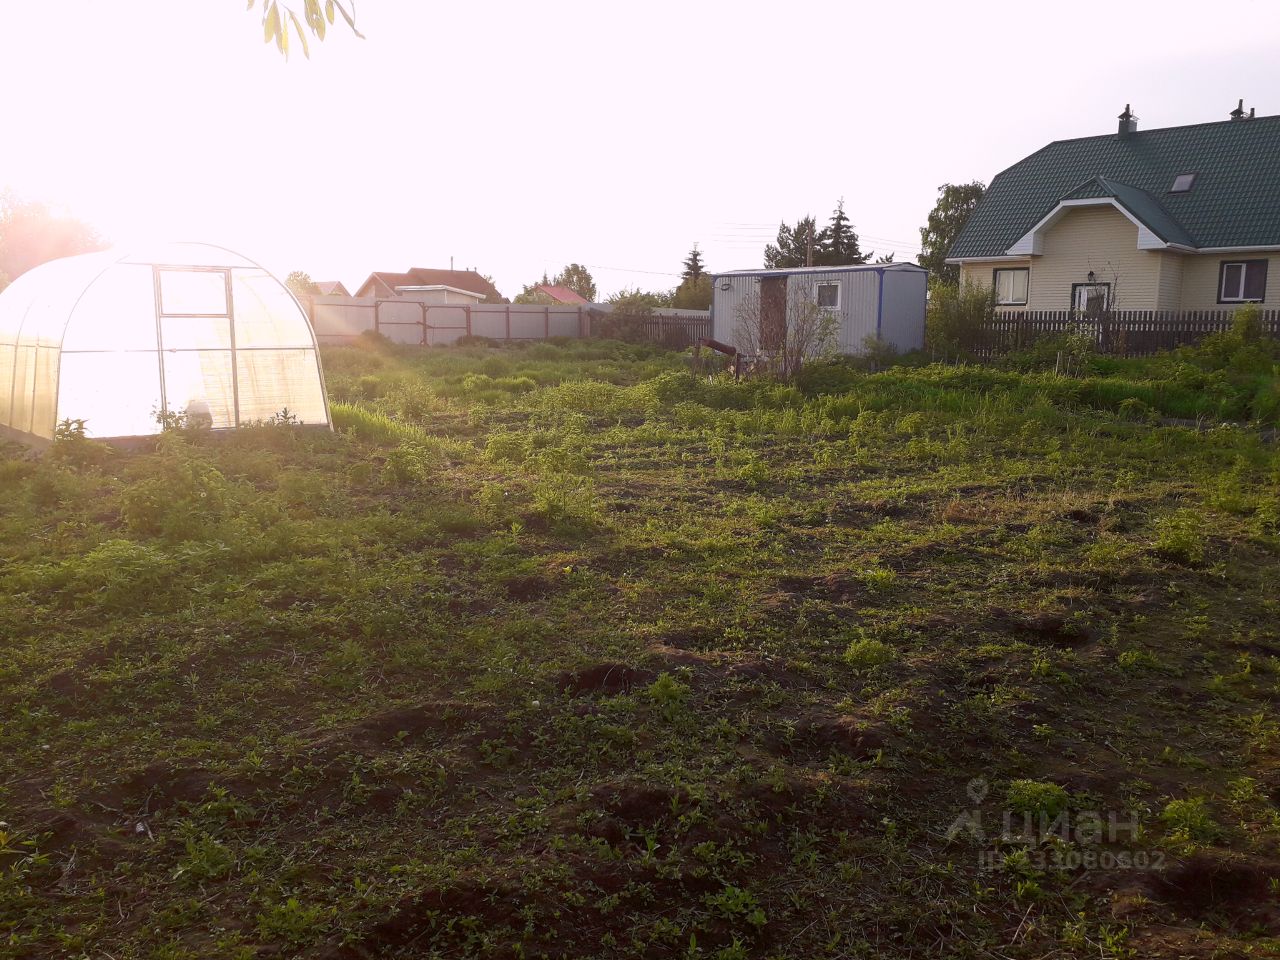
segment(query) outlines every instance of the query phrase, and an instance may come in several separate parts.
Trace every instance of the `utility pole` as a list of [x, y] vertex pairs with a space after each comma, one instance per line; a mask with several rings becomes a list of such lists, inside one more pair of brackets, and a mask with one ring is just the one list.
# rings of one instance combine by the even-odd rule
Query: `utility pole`
[[807, 231], [806, 240], [806, 254], [805, 263], [806, 267], [813, 267], [813, 240], [814, 226], [811, 222]]

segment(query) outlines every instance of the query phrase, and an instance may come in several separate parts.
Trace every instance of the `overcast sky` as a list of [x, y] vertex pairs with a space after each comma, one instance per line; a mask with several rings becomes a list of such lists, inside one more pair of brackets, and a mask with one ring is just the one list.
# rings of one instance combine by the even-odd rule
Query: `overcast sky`
[[938, 185], [990, 177], [1051, 140], [1113, 132], [1123, 104], [1132, 101], [1141, 129], [1225, 119], [1240, 96], [1261, 115], [1280, 114], [1280, 5], [1270, 2], [942, 3], [566, 2], [440, 3], [429, 0], [359, 0], [355, 11], [364, 41], [335, 25], [325, 43], [283, 62], [242, 0], [62, 0], [58, 3], [0, 0], [0, 187], [63, 206], [118, 242], [149, 238], [223, 242], [283, 275], [296, 268], [355, 287], [370, 271], [470, 265], [492, 275], [506, 296], [571, 260], [588, 264], [602, 289], [671, 287], [689, 248], [697, 241], [713, 270], [756, 266], [778, 223], [812, 213], [824, 219], [841, 196], [866, 248], [912, 260]]

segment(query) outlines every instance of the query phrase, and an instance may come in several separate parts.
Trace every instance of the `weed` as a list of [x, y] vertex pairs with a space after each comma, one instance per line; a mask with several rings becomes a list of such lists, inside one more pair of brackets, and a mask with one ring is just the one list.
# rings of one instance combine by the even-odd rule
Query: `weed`
[[1011, 781], [1006, 793], [1006, 804], [1011, 811], [1041, 817], [1055, 817], [1067, 809], [1070, 803], [1070, 796], [1064, 788], [1051, 782], [1023, 779]]
[[1170, 839], [1178, 843], [1210, 842], [1220, 835], [1220, 829], [1207, 809], [1206, 800], [1202, 797], [1173, 800], [1166, 804], [1160, 815], [1160, 820], [1168, 827]]

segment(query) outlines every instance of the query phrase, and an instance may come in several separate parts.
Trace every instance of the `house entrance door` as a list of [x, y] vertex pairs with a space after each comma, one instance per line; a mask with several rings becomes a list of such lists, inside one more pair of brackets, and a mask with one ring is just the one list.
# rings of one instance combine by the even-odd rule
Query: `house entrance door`
[[760, 350], [770, 352], [781, 351], [785, 342], [786, 334], [787, 276], [761, 278], [760, 287]]

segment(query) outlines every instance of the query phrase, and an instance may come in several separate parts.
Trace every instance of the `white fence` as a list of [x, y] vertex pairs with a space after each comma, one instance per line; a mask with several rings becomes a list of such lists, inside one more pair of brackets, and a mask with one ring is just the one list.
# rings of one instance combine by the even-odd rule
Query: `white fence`
[[[542, 340], [554, 337], [591, 337], [593, 319], [598, 321], [610, 317], [612, 308], [593, 305], [457, 304], [432, 304], [409, 298], [314, 296], [300, 298], [321, 344], [347, 343], [367, 331], [377, 332], [396, 343], [429, 346], [450, 344], [464, 336], [481, 336], [500, 341]], [[620, 322], [634, 328], [640, 339], [654, 339], [661, 343], [669, 328], [682, 330], [687, 325], [689, 342], [699, 336], [711, 334], [707, 311], [658, 311], [651, 317], [633, 323], [623, 317]], [[606, 335], [616, 335], [612, 324], [606, 323]]]

